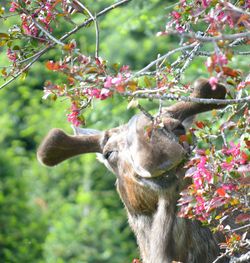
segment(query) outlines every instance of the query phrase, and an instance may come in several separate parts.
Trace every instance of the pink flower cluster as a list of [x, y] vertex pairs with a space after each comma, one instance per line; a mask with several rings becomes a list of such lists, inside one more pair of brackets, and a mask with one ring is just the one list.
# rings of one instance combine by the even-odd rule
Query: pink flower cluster
[[[215, 7], [217, 8], [212, 8], [209, 13], [205, 16], [205, 21], [206, 21], [210, 24], [212, 29], [215, 31], [219, 30], [219, 27], [225, 28], [225, 25], [229, 25], [230, 29], [234, 27], [234, 22], [232, 18], [232, 13], [227, 11], [227, 12], [222, 10], [223, 8], [224, 7], [219, 5]], [[210, 31], [211, 33], [211, 30]]]
[[232, 141], [230, 144], [230, 147], [222, 149], [222, 153], [231, 158], [226, 158], [229, 160], [224, 162], [221, 165], [222, 168], [229, 171], [235, 170], [241, 165], [246, 165], [248, 162], [248, 157], [246, 153], [240, 149], [240, 144], [235, 145]]
[[174, 11], [171, 13], [173, 20], [168, 24], [167, 25], [166, 31], [169, 29], [167, 28], [174, 26], [176, 30], [180, 33], [183, 33], [185, 30], [182, 24], [181, 20], [182, 16], [181, 13], [177, 12], [178, 11]]
[[112, 96], [112, 92], [109, 89], [105, 88], [100, 89], [96, 88], [88, 88], [85, 90], [85, 94], [89, 97], [94, 98], [92, 97], [102, 100], [108, 99], [107, 98]]
[[107, 88], [115, 88], [122, 87], [124, 83], [124, 80], [122, 74], [119, 73], [116, 77], [114, 77], [108, 76], [105, 81], [104, 83], [104, 87]]
[[59, 96], [61, 96], [66, 93], [66, 85], [61, 85], [63, 86], [53, 84], [49, 81], [48, 80], [45, 84], [44, 89], [44, 94], [42, 98], [43, 99], [47, 99], [51, 95], [54, 100]]
[[211, 2], [211, 0], [201, 0], [202, 6], [204, 8], [208, 8]]
[[[185, 190], [181, 193], [181, 197], [179, 201], [180, 209], [179, 215], [182, 217], [192, 218], [196, 218], [202, 221], [206, 222], [213, 219], [212, 212], [213, 211], [218, 208], [225, 205], [229, 207], [240, 202], [237, 199], [237, 192], [239, 188], [238, 183], [229, 176], [225, 176], [227, 173], [239, 171], [239, 167], [245, 167], [249, 165], [249, 156], [241, 149], [240, 144], [236, 144], [231, 142], [228, 147], [224, 147], [221, 152], [220, 161], [213, 162], [211, 159], [215, 157], [210, 153], [211, 157], [207, 155], [206, 151], [202, 150], [196, 150], [198, 156], [191, 160], [188, 165], [189, 169], [186, 174], [186, 177], [190, 177], [193, 179], [193, 183]], [[243, 172], [242, 179], [245, 176]]]
[[103, 88], [99, 89], [100, 88], [87, 88], [86, 91], [86, 95], [90, 97], [94, 97], [98, 99], [103, 100], [107, 99], [107, 98], [112, 96], [113, 92], [111, 91], [123, 92], [125, 89], [126, 83], [129, 77], [130, 77], [129, 69], [127, 66], [123, 66], [120, 71], [115, 77], [109, 76], [107, 76], [103, 84]]
[[131, 76], [131, 75], [130, 71], [129, 66], [124, 66], [122, 67], [121, 67], [120, 71], [115, 77], [109, 76], [108, 75], [104, 83], [104, 87], [108, 89], [112, 88], [113, 89], [119, 92], [123, 92], [125, 89], [126, 84]]
[[17, 53], [9, 48], [8, 48], [7, 52], [7, 56], [9, 59], [10, 60], [14, 62], [16, 62], [17, 58]]
[[11, 6], [9, 10], [11, 12], [16, 12], [16, 10], [20, 7], [19, 4], [14, 1], [12, 1], [11, 4]]
[[79, 118], [80, 109], [79, 109], [75, 103], [72, 103], [71, 107], [70, 111], [71, 109], [71, 113], [67, 115], [67, 120], [73, 124], [73, 125], [77, 127], [78, 126], [82, 123], [81, 122]]
[[209, 83], [211, 86], [213, 91], [214, 90], [215, 90], [217, 86], [218, 82], [218, 78], [214, 77], [210, 77], [209, 79]]
[[228, 64], [228, 60], [226, 56], [223, 54], [216, 54], [216, 53], [210, 57], [208, 57], [206, 62], [205, 64], [209, 72], [212, 72], [216, 67], [217, 66], [223, 66], [227, 64]]
[[199, 162], [195, 171], [192, 176], [194, 183], [194, 185], [197, 190], [203, 188], [204, 183], [212, 183], [212, 174], [210, 170], [208, 168], [207, 161], [207, 157], [205, 156], [201, 156]]
[[44, 1], [39, 1], [35, 3], [39, 5], [38, 6], [35, 10], [32, 10], [32, 14], [28, 14], [28, 6], [31, 5], [31, 1], [25, 0], [22, 1], [27, 7], [24, 11], [21, 6], [18, 2], [14, 1], [11, 2], [11, 6], [9, 10], [11, 12], [19, 12], [21, 17], [22, 23], [22, 30], [23, 28], [25, 34], [35, 37], [39, 36], [38, 35], [39, 30], [38, 29], [34, 23], [33, 19], [35, 19], [44, 26], [46, 30], [48, 30], [52, 31], [52, 30], [49, 25], [55, 17], [54, 13], [54, 9], [57, 2], [56, 0]]
[[24, 31], [25, 34], [35, 37], [38, 35], [38, 28], [37, 28], [32, 20], [31, 16], [24, 14], [22, 14], [21, 17], [22, 23], [22, 27]]

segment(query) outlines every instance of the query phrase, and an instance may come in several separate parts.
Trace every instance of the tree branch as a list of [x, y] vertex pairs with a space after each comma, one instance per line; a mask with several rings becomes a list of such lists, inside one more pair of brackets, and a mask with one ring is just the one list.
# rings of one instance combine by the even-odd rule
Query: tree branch
[[[250, 101], [250, 96], [244, 98], [236, 99], [210, 99], [198, 98], [181, 96], [173, 94], [163, 94], [165, 95], [154, 94], [152, 93], [156, 91], [152, 89], [152, 92], [143, 90], [143, 93], [139, 93], [138, 91], [134, 92], [128, 92], [120, 93], [121, 96], [127, 97], [131, 97], [155, 100], [153, 99], [160, 100], [158, 99], [165, 100], [175, 100], [179, 101], [192, 102], [206, 104], [217, 104], [226, 105], [235, 104], [239, 104], [247, 102], [249, 103]], [[165, 87], [166, 90], [168, 88], [166, 87]], [[164, 89], [164, 87], [160, 88]]]
[[32, 16], [32, 20], [36, 27], [40, 29], [45, 35], [55, 43], [59, 45], [64, 46], [65, 44], [59, 40], [57, 39], [52, 35], [44, 28], [43, 29], [43, 25], [42, 27], [39, 22], [37, 22]]
[[228, 232], [236, 232], [236, 231], [244, 229], [250, 227], [250, 224], [248, 224], [243, 226], [233, 229], [226, 231]]
[[98, 58], [99, 56], [99, 28], [98, 23], [96, 17], [93, 16], [93, 15], [88, 8], [79, 1], [78, 0], [74, 0], [78, 5], [80, 8], [84, 10], [89, 14], [90, 18], [92, 18], [95, 24], [96, 36], [96, 46], [95, 57]]
[[248, 252], [245, 254], [244, 254], [237, 258], [238, 257], [234, 257], [230, 259], [230, 263], [238, 263], [249, 262], [250, 258], [250, 251]]
[[[48, 46], [37, 53], [37, 54], [31, 62], [26, 65], [23, 69], [10, 79], [0, 86], [0, 90], [7, 86], [8, 85], [20, 76], [23, 72], [28, 70], [39, 58], [49, 50], [55, 46], [56, 46], [57, 43], [54, 42], [48, 45]], [[68, 38], [70, 36], [78, 31], [82, 28], [85, 27], [95, 20], [92, 18], [90, 18], [84, 22], [76, 27], [72, 30], [61, 37], [59, 40], [61, 42]], [[96, 17], [100, 17], [104, 15], [114, 9], [124, 5], [128, 3], [133, 0], [122, 0], [104, 9], [97, 14]]]
[[164, 55], [158, 58], [150, 63], [145, 67], [133, 75], [136, 76], [141, 75], [141, 74], [149, 69], [155, 65], [159, 62], [167, 58], [177, 52], [178, 52], [192, 48], [196, 46], [198, 44], [196, 43], [192, 43], [192, 44], [185, 46], [180, 47], [170, 51]]
[[236, 40], [240, 38], [244, 38], [249, 39], [250, 37], [250, 33], [249, 31], [247, 32], [232, 34], [226, 34], [218, 36], [213, 37], [207, 36], [201, 36], [200, 34], [191, 32], [185, 32], [181, 33], [177, 31], [172, 30], [168, 30], [166, 33], [170, 34], [179, 35], [179, 36], [192, 38], [198, 41], [203, 42], [210, 42], [224, 40]]
[[220, 259], [221, 259], [227, 256], [227, 253], [224, 253], [222, 254], [215, 259], [212, 263], [216, 263], [220, 261]]
[[[198, 51], [196, 54], [197, 56], [201, 56], [208, 57], [213, 55], [214, 53], [215, 52], [205, 51]], [[231, 52], [236, 55], [241, 55], [245, 56], [246, 55], [250, 55], [250, 51], [237, 51], [235, 50]]]

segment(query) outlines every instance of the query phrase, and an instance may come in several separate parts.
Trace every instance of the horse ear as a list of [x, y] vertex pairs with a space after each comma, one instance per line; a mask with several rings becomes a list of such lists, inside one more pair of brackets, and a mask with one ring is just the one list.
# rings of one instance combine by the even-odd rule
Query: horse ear
[[[222, 108], [226, 105], [216, 104], [207, 104], [192, 102], [179, 102], [169, 107], [164, 109], [164, 113], [166, 113], [172, 117], [181, 121], [183, 121], [189, 118], [190, 117], [202, 112], [208, 111], [214, 109]], [[212, 87], [207, 79], [200, 79], [196, 81], [195, 80], [193, 93], [191, 95], [192, 98], [219, 99], [225, 99], [226, 92], [226, 88], [221, 84], [217, 84], [215, 89]]]
[[73, 126], [71, 126], [74, 132], [74, 135], [95, 135], [100, 134], [102, 133], [98, 130], [92, 129], [81, 128], [71, 125]]
[[102, 132], [100, 132], [93, 134], [78, 135], [72, 136], [68, 135], [59, 129], [52, 129], [45, 138], [39, 147], [37, 151], [37, 157], [40, 162], [48, 166], [53, 166], [67, 159], [80, 154], [91, 153], [98, 153], [102, 152], [101, 145]]

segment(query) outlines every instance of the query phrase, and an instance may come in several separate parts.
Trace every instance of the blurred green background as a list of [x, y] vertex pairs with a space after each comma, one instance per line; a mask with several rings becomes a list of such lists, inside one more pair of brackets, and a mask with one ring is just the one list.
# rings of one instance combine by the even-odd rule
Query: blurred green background
[[[45, 69], [45, 61], [58, 58], [60, 52], [52, 50], [33, 66], [25, 80], [17, 80], [7, 87], [0, 91], [0, 230], [0, 262], [9, 263], [33, 263], [37, 262], [60, 263], [76, 263], [80, 262], [95, 263], [130, 263], [134, 257], [139, 257], [135, 240], [128, 225], [126, 213], [115, 189], [115, 177], [96, 161], [95, 155], [91, 154], [75, 158], [61, 164], [54, 168], [47, 168], [40, 165], [36, 158], [36, 150], [42, 139], [52, 127], [63, 128], [67, 133], [72, 133], [70, 125], [66, 120], [68, 105], [67, 101], [42, 101], [44, 80], [60, 81], [60, 76]], [[130, 65], [132, 69], [140, 69], [156, 58], [158, 53], [163, 54], [175, 47], [177, 42], [174, 37], [160, 38], [155, 36], [157, 32], [164, 29], [166, 21], [166, 7], [174, 1], [148, 0], [150, 1], [137, 0], [126, 6], [114, 10], [100, 19], [100, 56], [111, 62]], [[95, 103], [95, 109], [89, 109], [86, 115], [87, 127], [103, 130], [126, 122], [134, 112], [127, 110], [127, 103], [117, 98]], [[77, 41], [83, 53], [93, 55], [95, 50], [95, 32], [93, 26], [82, 30], [73, 36]], [[187, 79], [191, 81], [205, 73], [204, 67], [198, 59], [186, 72]], [[94, 14], [115, 1], [110, 0], [96, 1], [89, 0], [84, 2]], [[5, 49], [0, 48], [0, 56], [1, 66], [9, 65]], [[18, 18], [14, 17], [9, 21], [3, 21], [1, 32], [6, 32], [7, 28], [14, 24]], [[67, 31], [66, 25], [60, 24], [57, 29], [58, 37], [61, 31]], [[8, 7], [10, 1], [0, 1], [0, 5]], [[0, 85], [5, 81], [1, 78]], [[82, 20], [80, 15], [77, 22]], [[148, 108], [154, 105], [147, 104]]]

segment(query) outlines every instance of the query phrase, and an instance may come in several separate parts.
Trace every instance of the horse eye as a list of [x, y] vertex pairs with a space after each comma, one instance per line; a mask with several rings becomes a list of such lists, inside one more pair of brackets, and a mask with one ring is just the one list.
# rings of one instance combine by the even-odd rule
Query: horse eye
[[181, 124], [180, 124], [171, 131], [177, 136], [185, 135], [186, 132], [184, 126]]
[[106, 151], [108, 152], [104, 153], [104, 155], [103, 155], [105, 159], [109, 159], [109, 158], [113, 152], [114, 151]]

